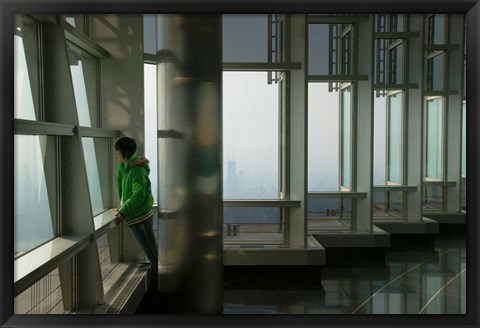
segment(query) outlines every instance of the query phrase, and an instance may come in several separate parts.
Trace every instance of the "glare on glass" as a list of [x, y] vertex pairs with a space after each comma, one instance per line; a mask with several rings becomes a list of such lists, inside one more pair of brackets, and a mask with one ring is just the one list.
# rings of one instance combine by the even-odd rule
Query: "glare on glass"
[[[88, 183], [93, 214], [94, 217], [107, 209], [108, 205], [106, 193], [108, 189], [108, 178], [109, 174], [108, 169], [108, 159], [109, 155], [108, 150], [109, 149], [107, 140], [88, 138], [84, 137], [82, 140]], [[106, 190], [103, 193], [102, 190]]]

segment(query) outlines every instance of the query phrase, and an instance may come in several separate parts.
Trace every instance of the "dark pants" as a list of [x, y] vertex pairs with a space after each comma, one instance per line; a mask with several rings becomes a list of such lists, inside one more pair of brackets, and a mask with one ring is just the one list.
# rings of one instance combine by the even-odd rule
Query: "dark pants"
[[130, 227], [132, 230], [136, 238], [144, 250], [147, 257], [150, 260], [152, 269], [154, 274], [158, 276], [158, 250], [155, 236], [153, 230], [153, 219], [151, 218]]

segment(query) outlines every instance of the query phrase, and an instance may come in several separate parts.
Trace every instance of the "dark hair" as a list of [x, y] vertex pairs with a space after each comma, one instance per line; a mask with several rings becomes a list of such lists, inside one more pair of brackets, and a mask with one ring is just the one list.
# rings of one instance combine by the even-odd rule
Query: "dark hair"
[[115, 144], [115, 149], [119, 151], [120, 152], [122, 156], [126, 157], [127, 159], [131, 157], [136, 151], [137, 147], [135, 140], [131, 138], [127, 137], [123, 137], [119, 139], [118, 139], [116, 143]]

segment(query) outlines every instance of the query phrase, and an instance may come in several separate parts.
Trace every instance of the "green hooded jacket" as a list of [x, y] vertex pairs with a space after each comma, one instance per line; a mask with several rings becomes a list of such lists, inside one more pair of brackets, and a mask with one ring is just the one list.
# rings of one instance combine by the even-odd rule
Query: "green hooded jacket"
[[135, 154], [128, 159], [127, 163], [120, 163], [118, 167], [117, 184], [118, 188], [118, 192], [122, 205], [118, 211], [123, 215], [128, 225], [132, 225], [140, 222], [149, 217], [152, 210], [153, 202], [153, 198], [151, 190], [151, 183], [149, 177], [150, 169], [147, 162], [140, 165], [132, 165], [132, 162], [141, 159]]

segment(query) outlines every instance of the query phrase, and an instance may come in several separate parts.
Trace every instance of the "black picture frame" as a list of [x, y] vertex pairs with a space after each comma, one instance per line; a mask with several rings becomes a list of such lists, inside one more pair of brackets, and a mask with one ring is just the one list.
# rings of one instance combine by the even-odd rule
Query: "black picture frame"
[[[0, 29], [1, 39], [0, 43], [1, 63], [0, 72], [1, 80], [0, 97], [1, 101], [0, 116], [0, 211], [0, 327], [176, 327], [249, 326], [253, 328], [262, 326], [295, 327], [384, 326], [399, 327], [432, 326], [453, 327], [478, 327], [480, 323], [478, 314], [479, 294], [479, 229], [478, 223], [479, 185], [479, 132], [480, 122], [478, 112], [480, 101], [479, 75], [480, 29], [480, 5], [477, 0], [327, 0], [323, 1], [307, 0], [249, 0], [241, 1], [219, 0], [202, 1], [190, 0], [113, 1], [103, 0], [64, 1], [50, 0], [27, 1], [21, 0], [1, 0], [0, 5], [1, 25]], [[13, 111], [13, 41], [14, 13], [106, 13], [294, 13], [402, 13], [465, 13], [467, 25], [467, 174], [468, 178], [467, 193], [467, 310], [467, 315], [364, 315], [279, 315], [275, 316], [241, 315], [215, 315], [209, 316], [187, 315], [72, 315], [13, 315], [13, 307], [13, 197], [14, 174]]]

